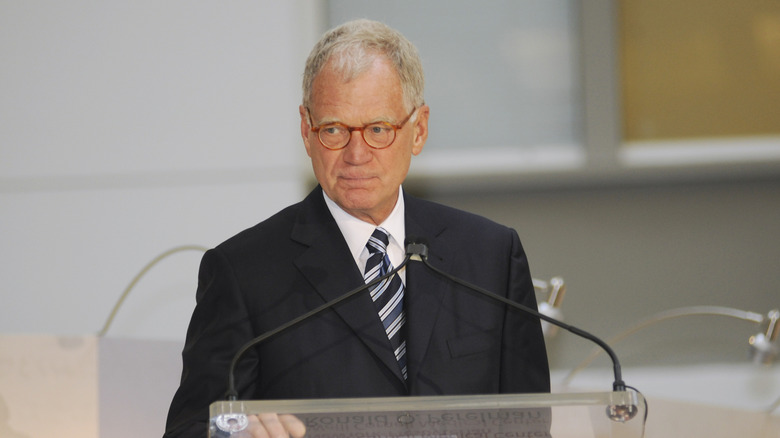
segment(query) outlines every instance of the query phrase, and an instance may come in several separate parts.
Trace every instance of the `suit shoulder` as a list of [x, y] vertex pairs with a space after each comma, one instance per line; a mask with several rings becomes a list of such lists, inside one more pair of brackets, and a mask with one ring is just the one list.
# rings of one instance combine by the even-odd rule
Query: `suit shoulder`
[[242, 250], [247, 247], [252, 248], [257, 248], [258, 246], [271, 245], [277, 240], [283, 238], [289, 239], [290, 232], [300, 209], [301, 203], [299, 202], [283, 209], [264, 220], [251, 227], [247, 228], [227, 239], [218, 246], [218, 248], [229, 253]]
[[511, 228], [480, 215], [435, 202], [412, 197], [407, 197], [405, 200], [408, 211], [417, 216], [426, 222], [440, 224], [449, 228], [455, 227], [485, 232], [496, 232], [500, 233], [513, 232]]

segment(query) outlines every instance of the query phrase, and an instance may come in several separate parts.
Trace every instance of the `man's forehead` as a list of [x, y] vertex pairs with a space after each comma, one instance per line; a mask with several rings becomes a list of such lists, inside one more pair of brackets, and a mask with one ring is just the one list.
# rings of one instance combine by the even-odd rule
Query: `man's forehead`
[[390, 75], [387, 66], [376, 66], [353, 78], [345, 78], [333, 69], [322, 71], [315, 79], [309, 109], [312, 120], [318, 124], [330, 122], [370, 123], [376, 121], [394, 122], [396, 118], [404, 116], [403, 94], [400, 81], [394, 71]]
[[[396, 110], [388, 108], [379, 108], [372, 110], [358, 110], [354, 108], [336, 107], [324, 106], [310, 111], [313, 123], [320, 125], [330, 123], [342, 123], [351, 126], [357, 126], [364, 125], [376, 122], [382, 122], [395, 123], [397, 120]], [[313, 109], [316, 104], [312, 105]]]

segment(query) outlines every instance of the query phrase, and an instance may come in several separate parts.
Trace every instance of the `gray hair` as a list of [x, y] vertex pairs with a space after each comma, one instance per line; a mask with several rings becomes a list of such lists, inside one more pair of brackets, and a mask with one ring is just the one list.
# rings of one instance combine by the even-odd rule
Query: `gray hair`
[[346, 82], [353, 79], [369, 68], [377, 57], [383, 56], [389, 60], [399, 74], [405, 107], [409, 110], [421, 106], [424, 102], [424, 75], [421, 61], [416, 47], [399, 32], [380, 22], [361, 19], [348, 22], [326, 32], [312, 50], [306, 62], [303, 80], [303, 105], [308, 108], [312, 102], [312, 85], [317, 75], [330, 61]]

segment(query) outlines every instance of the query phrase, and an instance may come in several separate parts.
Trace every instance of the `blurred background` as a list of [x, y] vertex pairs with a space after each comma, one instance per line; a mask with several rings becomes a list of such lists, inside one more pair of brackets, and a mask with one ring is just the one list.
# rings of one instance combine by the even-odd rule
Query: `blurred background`
[[[659, 311], [685, 306], [718, 305], [766, 314], [780, 302], [780, 2], [691, 0], [507, 1], [304, 1], [162, 2], [30, 1], [0, 1], [0, 334], [80, 336], [97, 334], [132, 278], [157, 255], [182, 245], [213, 246], [305, 196], [314, 182], [299, 134], [300, 81], [306, 55], [324, 30], [352, 18], [378, 18], [401, 31], [419, 48], [426, 72], [426, 101], [431, 106], [430, 135], [425, 151], [413, 163], [406, 189], [419, 196], [484, 215], [518, 230], [536, 278], [563, 277], [568, 288], [561, 309], [565, 320], [606, 339]], [[757, 324], [727, 317], [693, 316], [653, 325], [614, 346], [626, 369], [669, 371], [717, 365], [752, 375], [747, 338], [761, 330]], [[174, 351], [173, 380], [162, 383], [159, 404], [166, 407], [178, 378], [178, 354], [193, 306], [200, 250], [183, 250], [163, 259], [140, 280], [117, 314], [106, 337], [165, 342]], [[555, 382], [587, 357], [593, 345], [560, 332], [548, 341]], [[759, 371], [761, 396], [745, 395], [746, 404], [765, 405], [780, 396], [777, 364]], [[22, 365], [6, 357], [0, 364], [6, 371]], [[608, 363], [600, 358], [590, 368], [603, 370]]]

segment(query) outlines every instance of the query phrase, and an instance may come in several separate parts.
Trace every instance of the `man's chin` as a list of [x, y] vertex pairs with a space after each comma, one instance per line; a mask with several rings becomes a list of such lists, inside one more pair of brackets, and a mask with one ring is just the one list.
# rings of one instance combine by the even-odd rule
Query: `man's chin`
[[353, 193], [352, 196], [346, 196], [341, 198], [341, 202], [336, 202], [346, 211], [351, 212], [372, 211], [376, 206], [376, 202], [374, 201], [372, 196], [355, 196]]
[[377, 185], [361, 184], [354, 184], [350, 185], [346, 184], [342, 184], [334, 188], [334, 191], [332, 199], [336, 200], [340, 204], [353, 206], [356, 208], [369, 208], [372, 203], [376, 202], [378, 190]]
[[[362, 193], [357, 193], [354, 190], [344, 196], [334, 200], [344, 211], [353, 216], [364, 221], [377, 224], [381, 222], [389, 212], [387, 208], [382, 208], [378, 201], [378, 197], [373, 193], [369, 191]], [[394, 205], [389, 207], [390, 212]]]

